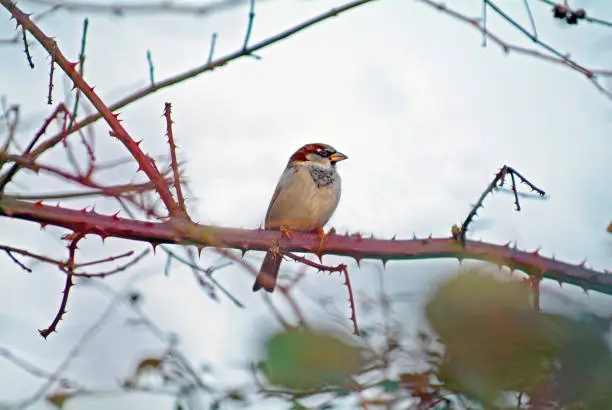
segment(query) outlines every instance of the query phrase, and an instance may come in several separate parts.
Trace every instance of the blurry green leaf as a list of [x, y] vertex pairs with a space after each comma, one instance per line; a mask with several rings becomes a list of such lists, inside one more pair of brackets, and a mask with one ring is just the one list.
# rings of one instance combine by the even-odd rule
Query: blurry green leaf
[[[457, 276], [445, 283], [428, 302], [425, 309], [427, 318], [445, 346], [445, 359], [438, 370], [438, 378], [446, 383], [450, 389], [476, 399], [487, 406], [492, 406], [502, 391], [525, 391], [532, 397], [544, 391], [554, 394], [561, 403], [573, 403], [580, 399], [598, 404], [591, 408], [612, 408], [610, 388], [601, 380], [610, 380], [612, 369], [610, 351], [605, 343], [602, 332], [585, 322], [550, 314], [543, 314], [530, 307], [530, 295], [524, 284], [517, 281], [499, 281], [492, 277], [471, 272]], [[550, 386], [557, 386], [553, 392]]]
[[400, 382], [395, 380], [385, 380], [381, 382], [382, 389], [386, 392], [394, 392], [398, 390], [400, 386]]
[[309, 390], [322, 388], [327, 386], [342, 387], [347, 387], [350, 381], [349, 376], [357, 371], [362, 367], [363, 359], [359, 348], [350, 345], [331, 334], [306, 330], [292, 330], [274, 335], [267, 342], [266, 375], [271, 383], [297, 389]]

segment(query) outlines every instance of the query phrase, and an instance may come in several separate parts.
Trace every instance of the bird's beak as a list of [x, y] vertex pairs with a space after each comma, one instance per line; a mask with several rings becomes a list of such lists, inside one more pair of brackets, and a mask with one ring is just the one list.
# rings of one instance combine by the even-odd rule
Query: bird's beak
[[330, 161], [333, 163], [335, 163], [344, 160], [348, 158], [347, 156], [339, 152], [335, 152], [329, 156]]

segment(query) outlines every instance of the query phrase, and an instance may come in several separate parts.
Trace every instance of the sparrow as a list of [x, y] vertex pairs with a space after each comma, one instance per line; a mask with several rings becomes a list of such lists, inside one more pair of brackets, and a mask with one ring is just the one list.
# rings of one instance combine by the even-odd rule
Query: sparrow
[[[301, 147], [291, 156], [278, 182], [267, 211], [265, 218], [265, 230], [280, 230], [286, 233], [292, 230], [299, 231], [315, 231], [322, 234], [324, 225], [329, 221], [339, 202], [341, 190], [341, 179], [336, 169], [336, 163], [349, 158], [328, 145], [320, 143], [311, 143]], [[253, 292], [257, 291], [263, 287], [267, 292], [273, 292], [281, 263], [282, 257], [278, 250], [270, 250], [266, 254], [253, 286]]]

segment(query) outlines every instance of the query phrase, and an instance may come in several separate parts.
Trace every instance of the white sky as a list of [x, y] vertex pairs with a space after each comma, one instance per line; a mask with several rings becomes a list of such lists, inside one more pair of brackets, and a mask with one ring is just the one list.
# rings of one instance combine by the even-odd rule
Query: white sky
[[[514, 212], [511, 195], [498, 194], [488, 200], [471, 236], [495, 243], [513, 241], [530, 250], [542, 245], [542, 252], [575, 264], [585, 258], [596, 268], [612, 267], [612, 239], [604, 230], [612, 218], [612, 193], [609, 188], [612, 171], [611, 103], [583, 77], [563, 67], [511, 53], [508, 57], [493, 45], [482, 49], [479, 32], [419, 2], [396, 0], [380, 0], [323, 23], [258, 53], [263, 59], [244, 59], [152, 95], [122, 110], [123, 124], [132, 135], [144, 138], [143, 149], [155, 155], [166, 154], [163, 102], [173, 103], [174, 130], [194, 197], [190, 203], [193, 218], [203, 223], [252, 228], [261, 224], [273, 188], [290, 154], [305, 142], [327, 142], [351, 158], [338, 166], [343, 178], [343, 197], [330, 225], [341, 231], [373, 233], [378, 237], [448, 235], [452, 224], [460, 222], [494, 174], [504, 163], [512, 166], [551, 195], [548, 201], [522, 200], [523, 212]], [[224, 297], [217, 303], [204, 296], [186, 268], [174, 264], [170, 277], [163, 276], [165, 260], [162, 251], [131, 271], [104, 281], [118, 290], [133, 274], [150, 273], [151, 277], [138, 286], [144, 293], [144, 310], [165, 330], [180, 335], [182, 349], [194, 363], [213, 363], [221, 384], [244, 382], [243, 370], [256, 355], [259, 341], [277, 325], [258, 295], [251, 294], [252, 277], [239, 267], [224, 268], [215, 275], [247, 308], [237, 309]], [[108, 104], [148, 83], [147, 50], [151, 50], [158, 81], [206, 62], [212, 32], [218, 32], [216, 57], [241, 48], [248, 16], [246, 6], [210, 17], [162, 16], [113, 17], [90, 13], [85, 76]], [[54, 317], [65, 281], [62, 274], [40, 264], [28, 275], [4, 257], [0, 258], [0, 345], [52, 371], [79, 338], [106, 307], [108, 299], [88, 286], [73, 288], [68, 312], [57, 333], [44, 342], [36, 333]], [[92, 388], [109, 388], [132, 369], [135, 358], [158, 352], [161, 345], [145, 334], [124, 325], [130, 311], [123, 309], [75, 360], [66, 375]], [[38, 46], [32, 50], [37, 69], [28, 69], [21, 45], [0, 47], [0, 94], [22, 107], [22, 143], [52, 110], [45, 105], [49, 62]], [[587, 66], [611, 67], [610, 31], [583, 24], [572, 28], [552, 19], [548, 7], [534, 1], [532, 5], [540, 35]], [[341, 4], [339, 1], [270, 1], [257, 5], [251, 44]], [[434, 284], [458, 266], [454, 261], [391, 262], [384, 274], [385, 288], [423, 300]], [[310, 273], [302, 285], [308, 318], [315, 322], [335, 321], [349, 328], [345, 290], [339, 278]], [[36, 225], [0, 218], [0, 242], [51, 254], [62, 251], [61, 230], [40, 231]], [[82, 14], [59, 13], [40, 23], [48, 35], [55, 37], [64, 53], [75, 60], [80, 46]], [[0, 360], [0, 402], [9, 402], [29, 396], [41, 382]], [[358, 301], [373, 297], [378, 281], [377, 262], [358, 268], [352, 260], [325, 258], [348, 263]], [[168, 401], [122, 398], [71, 401], [66, 408], [168, 408]], [[128, 153], [107, 135], [108, 127], [100, 122], [95, 126], [100, 158], [111, 159]], [[96, 237], [83, 244], [83, 258], [124, 251], [130, 244], [110, 239], [104, 249]], [[606, 313], [612, 312], [610, 299], [599, 295], [586, 296], [566, 286], [561, 293]], [[593, 0], [579, 3], [592, 15], [612, 19], [612, 5]], [[489, 28], [510, 41], [531, 45], [493, 16]], [[18, 181], [31, 192], [48, 192], [54, 185], [24, 174]], [[545, 283], [544, 304], [553, 309], [561, 308], [552, 291], [559, 293], [557, 283]], [[480, 14], [480, 2], [466, 0], [447, 3], [471, 15]], [[499, 5], [527, 24], [525, 11], [511, 0], [498, 0]], [[0, 10], [0, 39], [13, 35], [14, 23]], [[126, 167], [102, 182], [114, 183], [134, 172], [135, 167]], [[98, 200], [95, 209], [105, 212], [119, 210], [115, 204]], [[65, 92], [57, 70], [55, 100], [60, 101]], [[220, 258], [207, 250], [201, 259], [204, 267]], [[312, 301], [330, 297], [332, 306], [325, 311]], [[405, 314], [407, 328], [416, 327], [416, 314]], [[299, 270], [296, 264], [286, 263], [285, 276]], [[256, 265], [263, 255], [248, 253], [248, 259]], [[24, 10], [36, 10], [26, 1], [20, 2]], [[65, 161], [64, 157], [49, 155], [46, 160]], [[64, 202], [67, 207], [84, 203]]]

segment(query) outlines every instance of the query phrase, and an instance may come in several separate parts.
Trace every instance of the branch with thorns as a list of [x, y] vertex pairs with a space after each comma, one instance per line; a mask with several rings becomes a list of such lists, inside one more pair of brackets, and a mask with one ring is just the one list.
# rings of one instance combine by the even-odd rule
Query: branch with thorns
[[[349, 318], [353, 325], [353, 333], [359, 337], [360, 333], [356, 316], [356, 308], [354, 296], [346, 263], [335, 266], [326, 265], [312, 261], [304, 257], [302, 257], [291, 252], [286, 252], [284, 254], [295, 261], [299, 262], [317, 269], [319, 271], [328, 272], [331, 274], [335, 272], [341, 273], [344, 277], [345, 281], [344, 284], [347, 288], [349, 308], [351, 313]], [[298, 282], [293, 282], [290, 287], [294, 286]]]
[[519, 178], [520, 182], [525, 184], [541, 198], [546, 198], [546, 193], [537, 187], [511, 167], [504, 165], [495, 175], [491, 182], [483, 192], [468, 214], [461, 227], [454, 225], [451, 230], [453, 238], [465, 242], [467, 232], [470, 224], [476, 216], [479, 209], [484, 207], [483, 203], [486, 197], [494, 191], [504, 187], [506, 177], [509, 175], [511, 180], [510, 190], [514, 196], [514, 202], [516, 211], [520, 211], [519, 193], [517, 187], [515, 177]]

